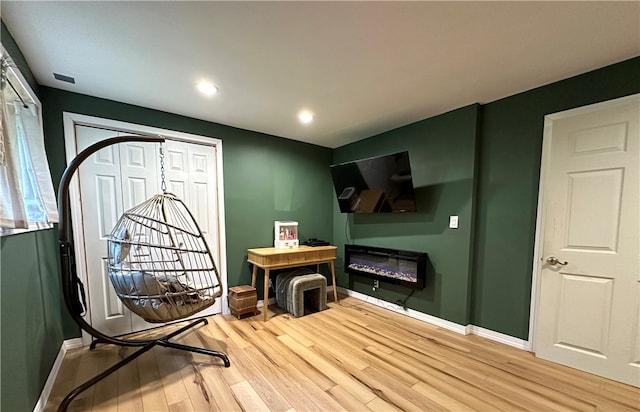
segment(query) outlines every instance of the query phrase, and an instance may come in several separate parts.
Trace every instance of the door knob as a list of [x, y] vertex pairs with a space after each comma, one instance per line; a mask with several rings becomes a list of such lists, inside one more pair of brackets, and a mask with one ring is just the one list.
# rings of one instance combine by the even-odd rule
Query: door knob
[[566, 261], [563, 262], [553, 256], [551, 256], [546, 259], [546, 261], [551, 265], [566, 265], [569, 263]]

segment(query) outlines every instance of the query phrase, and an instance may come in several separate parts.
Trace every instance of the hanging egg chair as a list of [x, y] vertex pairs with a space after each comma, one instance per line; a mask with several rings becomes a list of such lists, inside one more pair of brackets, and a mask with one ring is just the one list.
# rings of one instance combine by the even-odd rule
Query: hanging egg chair
[[[163, 193], [154, 196], [123, 214], [107, 238], [107, 258], [108, 274], [117, 296], [129, 310], [151, 323], [166, 323], [190, 317], [214, 304], [216, 299], [222, 295], [222, 283], [213, 257], [201, 230], [186, 205], [174, 194], [164, 192], [164, 176], [162, 176]], [[90, 146], [77, 155], [68, 165], [60, 182], [58, 196], [60, 222], [58, 226], [62, 284], [65, 305], [74, 321], [94, 339], [89, 347], [94, 350], [97, 344], [101, 343], [140, 348], [103, 372], [71, 391], [59, 405], [58, 411], [65, 411], [73, 399], [82, 392], [155, 346], [160, 346], [209, 355], [222, 359], [225, 367], [230, 367], [230, 361], [225, 353], [205, 348], [194, 347], [169, 340], [200, 324], [208, 324], [207, 318], [191, 319], [188, 324], [158, 338], [144, 339], [110, 336], [96, 329], [84, 319], [85, 309], [84, 287], [77, 276], [75, 258], [69, 225], [69, 186], [72, 178], [82, 162], [98, 150], [114, 144], [132, 141], [147, 142], [164, 142], [163, 136], [122, 136], [104, 140]]]
[[154, 196], [123, 214], [108, 237], [108, 274], [117, 295], [126, 307], [146, 321], [153, 323], [163, 323], [188, 317], [212, 305], [222, 293], [220, 276], [201, 230], [183, 201], [170, 192]]

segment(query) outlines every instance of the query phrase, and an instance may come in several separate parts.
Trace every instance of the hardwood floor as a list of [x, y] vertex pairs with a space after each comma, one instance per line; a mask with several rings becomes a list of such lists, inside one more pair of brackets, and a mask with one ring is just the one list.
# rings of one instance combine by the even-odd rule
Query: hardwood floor
[[[640, 411], [640, 390], [632, 387], [535, 358], [532, 354], [476, 336], [463, 336], [348, 297], [341, 297], [338, 303], [330, 302], [326, 311], [295, 318], [272, 307], [278, 314], [263, 324], [261, 315], [239, 320], [229, 315], [212, 316], [208, 324], [183, 335], [179, 342], [227, 352], [232, 366], [225, 369], [219, 359], [158, 346], [78, 396], [68, 408], [74, 411], [304, 411], [445, 411], [594, 411]], [[96, 350], [76, 349], [67, 353], [44, 411], [54, 411], [69, 391], [116, 362], [132, 350], [100, 344]]]

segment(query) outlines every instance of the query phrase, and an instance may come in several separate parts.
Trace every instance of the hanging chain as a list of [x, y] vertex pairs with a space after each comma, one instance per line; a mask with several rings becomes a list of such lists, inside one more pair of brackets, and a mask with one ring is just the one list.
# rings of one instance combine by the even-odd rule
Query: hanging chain
[[164, 150], [163, 143], [160, 143], [159, 150], [160, 162], [161, 182], [161, 188], [164, 194], [165, 193], [166, 193], [165, 170], [164, 165]]

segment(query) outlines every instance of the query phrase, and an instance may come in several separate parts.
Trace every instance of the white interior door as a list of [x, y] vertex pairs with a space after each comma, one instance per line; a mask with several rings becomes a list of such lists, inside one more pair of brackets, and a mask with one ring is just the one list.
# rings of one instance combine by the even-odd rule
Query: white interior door
[[[82, 229], [84, 249], [77, 255], [84, 257], [85, 282], [88, 298], [88, 316], [93, 327], [109, 335], [120, 335], [157, 326], [146, 322], [141, 318], [132, 314], [118, 299], [111, 285], [106, 268], [106, 238], [123, 212], [161, 191], [159, 143], [127, 142], [109, 146], [95, 153], [80, 166], [78, 173], [80, 185], [81, 225], [74, 225], [74, 230]], [[216, 157], [215, 147], [190, 143], [167, 140], [165, 144], [165, 179], [168, 191], [172, 191], [183, 199], [194, 215], [204, 234], [216, 262], [220, 262], [220, 249], [210, 245], [219, 245], [219, 229], [216, 202], [217, 198]], [[117, 131], [77, 125], [75, 131], [77, 152], [101, 140], [124, 134]], [[221, 298], [215, 304], [196, 315], [202, 316], [221, 313]]]
[[545, 130], [542, 203], [542, 246], [540, 255], [539, 294], [534, 335], [534, 349], [537, 356], [635, 386], [640, 386], [640, 180], [639, 176], [640, 148], [640, 96], [633, 97], [550, 116], [546, 119]]

